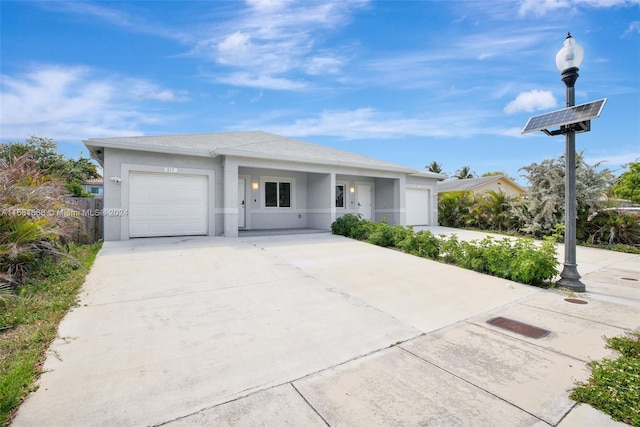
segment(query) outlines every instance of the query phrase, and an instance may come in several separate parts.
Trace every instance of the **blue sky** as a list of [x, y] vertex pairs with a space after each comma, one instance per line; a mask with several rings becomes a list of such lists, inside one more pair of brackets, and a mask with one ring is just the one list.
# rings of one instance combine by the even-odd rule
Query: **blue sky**
[[583, 151], [588, 162], [606, 161], [605, 165], [620, 174], [621, 166], [640, 157], [640, 0], [404, 1], [328, 0], [323, 2], [262, 0], [236, 1], [36, 2], [0, 0], [1, 53], [0, 141], [20, 141], [31, 135], [53, 138], [68, 156], [89, 155], [80, 140], [92, 137], [261, 130], [367, 155], [421, 169], [437, 160], [450, 175], [465, 164], [478, 174], [501, 170], [517, 178], [520, 167], [564, 154], [564, 137], [519, 134], [529, 117], [565, 107], [565, 88], [554, 60], [569, 30], [586, 53], [576, 85], [576, 104], [608, 97], [602, 116], [592, 122], [592, 132], [577, 135], [577, 150]]

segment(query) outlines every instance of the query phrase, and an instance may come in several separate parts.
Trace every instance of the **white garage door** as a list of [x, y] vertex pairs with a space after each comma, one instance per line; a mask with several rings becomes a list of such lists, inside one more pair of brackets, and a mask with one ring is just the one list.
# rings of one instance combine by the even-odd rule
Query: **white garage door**
[[407, 225], [429, 225], [429, 218], [430, 214], [429, 209], [429, 201], [430, 193], [429, 189], [419, 188], [407, 188], [406, 197], [406, 219]]
[[150, 173], [131, 172], [129, 182], [129, 231], [130, 237], [145, 237], [191, 235], [206, 235], [208, 228], [208, 177], [203, 175], [189, 175]]

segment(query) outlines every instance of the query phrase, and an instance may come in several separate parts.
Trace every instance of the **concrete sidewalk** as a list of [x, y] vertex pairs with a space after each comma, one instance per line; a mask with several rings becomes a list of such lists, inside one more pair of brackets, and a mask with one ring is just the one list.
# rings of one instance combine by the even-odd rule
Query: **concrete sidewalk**
[[[589, 298], [618, 303], [625, 305], [630, 305], [640, 308], [640, 256], [636, 255], [597, 249], [577, 245], [576, 250], [577, 268], [582, 277], [581, 281], [586, 285]], [[449, 236], [453, 233], [463, 240], [480, 240], [488, 235], [495, 239], [514, 238], [501, 235], [437, 226], [415, 227], [416, 231], [423, 229], [427, 229], [435, 235]], [[564, 259], [564, 244], [557, 244], [558, 252], [559, 270], [561, 270]]]
[[[588, 305], [566, 303], [564, 293], [526, 286], [328, 234], [223, 239], [214, 237], [145, 239], [105, 243], [83, 289], [80, 306], [67, 315], [52, 346], [38, 390], [25, 401], [14, 422], [14, 426], [161, 425], [505, 425], [615, 425], [609, 418], [587, 406], [577, 407], [568, 397], [576, 381], [588, 379], [587, 361], [614, 356], [601, 338], [640, 328], [639, 284], [640, 274], [640, 257], [600, 251], [589, 260], [590, 272], [580, 269], [588, 289], [599, 285], [609, 294], [579, 295]], [[552, 331], [547, 337], [536, 340], [486, 324], [486, 319], [503, 316]]]

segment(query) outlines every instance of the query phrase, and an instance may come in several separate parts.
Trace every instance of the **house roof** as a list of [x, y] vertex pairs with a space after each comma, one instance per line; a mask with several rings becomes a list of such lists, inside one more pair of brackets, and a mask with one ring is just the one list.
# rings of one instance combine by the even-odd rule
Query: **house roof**
[[[345, 151], [260, 131], [148, 136], [105, 138], [91, 138], [83, 141], [90, 151], [92, 156], [102, 164], [104, 147], [121, 149], [207, 157], [226, 156], [234, 156], [276, 160], [284, 160], [317, 164], [338, 165], [378, 170], [386, 170], [414, 174], [425, 173], [413, 168]], [[432, 178], [440, 178], [442, 175], [430, 173]]]
[[502, 175], [492, 175], [483, 177], [464, 179], [455, 179], [437, 182], [438, 192], [468, 191], [472, 191], [477, 188], [495, 181], [501, 180], [505, 181], [520, 191], [525, 192], [519, 185]]

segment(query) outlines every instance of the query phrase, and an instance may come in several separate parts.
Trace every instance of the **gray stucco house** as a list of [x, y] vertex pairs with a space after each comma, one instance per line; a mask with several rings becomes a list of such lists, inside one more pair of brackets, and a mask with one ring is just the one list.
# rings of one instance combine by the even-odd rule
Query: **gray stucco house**
[[235, 238], [240, 230], [303, 228], [328, 230], [335, 219], [347, 213], [358, 213], [369, 219], [377, 221], [384, 217], [392, 224], [415, 225], [437, 225], [437, 181], [444, 176], [348, 152], [259, 131], [218, 133], [105, 138], [93, 138], [83, 141], [96, 161], [104, 168], [104, 220], [105, 240], [123, 240], [135, 237], [194, 235], [222, 235]]

